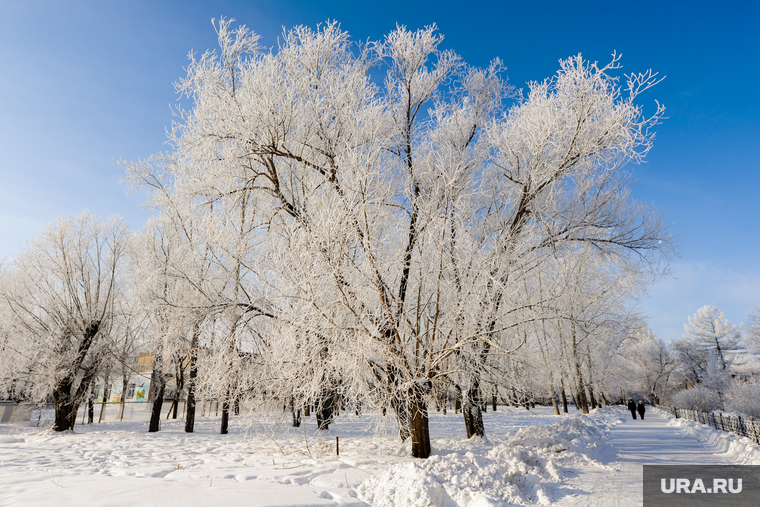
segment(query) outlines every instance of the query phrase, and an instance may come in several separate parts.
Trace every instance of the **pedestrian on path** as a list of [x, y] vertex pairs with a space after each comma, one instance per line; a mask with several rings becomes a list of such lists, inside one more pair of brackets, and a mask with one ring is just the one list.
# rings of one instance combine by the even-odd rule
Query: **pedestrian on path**
[[645, 407], [642, 401], [640, 401], [639, 400], [637, 409], [641, 420], [644, 420], [645, 408]]
[[632, 416], [633, 419], [636, 420], [636, 406], [633, 400], [634, 399], [629, 399], [628, 404], [627, 406], [629, 411], [631, 412]]

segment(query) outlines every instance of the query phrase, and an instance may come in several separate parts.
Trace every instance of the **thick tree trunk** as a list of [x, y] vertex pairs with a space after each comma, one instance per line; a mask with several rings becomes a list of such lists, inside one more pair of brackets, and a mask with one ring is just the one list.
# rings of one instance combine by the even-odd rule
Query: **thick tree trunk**
[[60, 431], [73, 430], [74, 424], [75, 414], [73, 414], [73, 400], [71, 396], [72, 383], [68, 378], [59, 382], [54, 390], [53, 394], [55, 406], [55, 419], [53, 427], [54, 431]]
[[564, 413], [568, 413], [568, 402], [565, 389], [563, 379], [561, 382], [561, 391], [563, 410]]
[[55, 409], [54, 431], [62, 431], [73, 430], [76, 420], [76, 409], [89, 384], [89, 380], [94, 376], [94, 370], [89, 373], [90, 378], [82, 380], [76, 393], [74, 392], [74, 380], [80, 369], [99, 329], [100, 321], [93, 321], [85, 328], [82, 339], [73, 362], [69, 364], [66, 376], [57, 382], [53, 390]]
[[152, 408], [148, 432], [158, 432], [160, 429], [160, 420], [162, 407], [164, 399], [165, 387], [166, 383], [162, 369], [163, 365], [162, 355], [159, 351], [155, 357], [151, 382], [153, 394]]
[[408, 407], [410, 422], [410, 429], [412, 441], [412, 457], [425, 459], [429, 457], [431, 452], [428, 415], [423, 393], [417, 388], [410, 394], [407, 406]]

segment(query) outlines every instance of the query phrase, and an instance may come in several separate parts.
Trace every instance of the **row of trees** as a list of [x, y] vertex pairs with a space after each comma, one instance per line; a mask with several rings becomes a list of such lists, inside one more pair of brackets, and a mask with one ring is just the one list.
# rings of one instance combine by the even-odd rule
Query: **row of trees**
[[[337, 398], [357, 407], [393, 410], [403, 439], [411, 438], [413, 456], [429, 456], [428, 404], [443, 397], [460, 400], [467, 435], [484, 435], [482, 409], [489, 393], [519, 399], [572, 395], [583, 409], [618, 398], [626, 389], [624, 351], [640, 328], [630, 304], [667, 263], [674, 245], [657, 211], [629, 199], [627, 164], [641, 161], [651, 147], [662, 106], [646, 117], [635, 99], [658, 80], [652, 72], [618, 79], [619, 57], [603, 68], [578, 56], [562, 61], [556, 76], [530, 85], [526, 97], [505, 82], [500, 60], [483, 69], [468, 66], [452, 51], [439, 49], [443, 38], [434, 27], [413, 31], [400, 26], [381, 41], [356, 44], [333, 22], [315, 30], [299, 27], [285, 34], [278, 51], [263, 51], [256, 35], [223, 19], [217, 26], [220, 50], [190, 57], [187, 76], [176, 87], [187, 103], [170, 132], [171, 151], [137, 163], [123, 162], [131, 185], [149, 190], [154, 217], [140, 235], [130, 235], [116, 219], [101, 225], [88, 215], [57, 222], [4, 270], [0, 284], [3, 318], [3, 382], [35, 400], [54, 392], [57, 410], [56, 429], [72, 428], [75, 409], [95, 377], [138, 347], [154, 352], [153, 384], [157, 403], [149, 429], [157, 431], [166, 358], [188, 362], [188, 431], [192, 431], [194, 399], [222, 399], [222, 433], [226, 432], [230, 410], [242, 400], [277, 398], [297, 407], [312, 405], [325, 425]], [[374, 78], [378, 67], [386, 71], [382, 82]]]

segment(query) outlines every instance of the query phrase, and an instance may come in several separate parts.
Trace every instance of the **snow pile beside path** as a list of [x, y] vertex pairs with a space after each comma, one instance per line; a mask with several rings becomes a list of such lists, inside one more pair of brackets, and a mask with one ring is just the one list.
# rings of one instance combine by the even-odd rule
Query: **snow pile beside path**
[[621, 406], [614, 406], [600, 407], [591, 411], [588, 417], [603, 426], [610, 427], [624, 423], [623, 417], [627, 416], [626, 420], [630, 418], [630, 413]]
[[681, 418], [676, 419], [668, 412], [658, 409], [652, 409], [658, 411], [659, 414], [669, 419], [668, 425], [682, 429], [688, 434], [694, 436], [701, 442], [715, 448], [715, 453], [724, 453], [738, 464], [749, 465], [760, 465], [760, 449], [751, 439], [727, 432], [720, 431], [708, 426], [692, 421]]
[[550, 505], [551, 491], [564, 477], [562, 466], [593, 461], [588, 454], [595, 454], [603, 445], [604, 434], [594, 422], [586, 417], [568, 418], [548, 426], [534, 426], [522, 429], [504, 442], [478, 454], [471, 452], [432, 456], [427, 460], [395, 465], [384, 472], [363, 482], [356, 490], [359, 498], [376, 507], [390, 507], [457, 506], [480, 507], [507, 504], [527, 504]]
[[557, 453], [568, 450], [594, 458], [601, 451], [606, 451], [608, 446], [605, 441], [606, 435], [594, 420], [588, 417], [577, 417], [570, 419], [565, 419], [552, 425], [544, 426], [528, 427], [520, 429], [513, 437], [509, 438], [508, 443], [513, 446], [533, 447], [546, 451]]

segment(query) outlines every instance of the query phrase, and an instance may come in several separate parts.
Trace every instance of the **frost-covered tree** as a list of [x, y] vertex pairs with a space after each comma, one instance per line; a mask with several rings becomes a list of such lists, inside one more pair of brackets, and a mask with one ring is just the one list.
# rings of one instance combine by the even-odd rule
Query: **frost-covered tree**
[[685, 332], [682, 338], [673, 342], [673, 346], [678, 356], [681, 369], [688, 380], [692, 383], [699, 383], [708, 376], [708, 366], [716, 364], [719, 370], [727, 370], [735, 357], [735, 353], [743, 348], [741, 336], [741, 326], [732, 325], [725, 317], [722, 311], [714, 307], [707, 305], [700, 308], [695, 315], [688, 318], [688, 322], [684, 326]]
[[112, 218], [104, 224], [87, 212], [72, 218], [63, 218], [47, 228], [39, 237], [29, 242], [27, 249], [16, 256], [0, 285], [0, 294], [11, 316], [12, 338], [6, 342], [6, 352], [14, 357], [11, 377], [24, 378], [25, 394], [30, 401], [43, 403], [51, 394], [55, 402], [54, 431], [73, 430], [77, 408], [90, 387], [113, 344], [113, 331], [117, 326], [119, 300], [126, 292], [125, 262], [130, 234], [122, 219]]
[[633, 380], [638, 384], [637, 388], [641, 393], [651, 397], [652, 404], [659, 403], [661, 398], [668, 396], [674, 388], [674, 371], [676, 367], [676, 358], [664, 341], [660, 339], [646, 326], [640, 325], [633, 328], [622, 355], [632, 371]]
[[760, 306], [756, 306], [750, 314], [748, 321], [749, 327], [745, 334], [745, 340], [748, 351], [755, 355], [756, 358], [760, 358]]
[[[256, 35], [223, 19], [217, 27], [221, 51], [192, 56], [187, 75], [177, 87], [191, 102], [171, 131], [172, 152], [162, 159], [128, 166], [135, 179], [170, 197], [170, 206], [191, 213], [199, 251], [214, 267], [213, 290], [203, 291], [220, 327], [216, 344], [205, 361], [221, 371], [236, 372], [234, 350], [258, 355], [262, 362], [261, 376], [276, 395], [309, 401], [327, 410], [338, 396], [366, 406], [392, 407], [416, 457], [428, 457], [430, 450], [427, 409], [434, 385], [452, 383], [462, 396], [468, 435], [483, 434], [481, 382], [490, 356], [521, 348], [521, 326], [534, 318], [523, 311], [534, 299], [529, 290], [534, 271], [549, 258], [586, 247], [606, 261], [655, 263], [670, 247], [667, 232], [653, 210], [628, 201], [626, 163], [640, 161], [649, 150], [662, 107], [647, 119], [634, 100], [657, 81], [652, 73], [630, 76], [623, 90], [617, 81], [618, 57], [603, 68], [578, 56], [562, 62], [556, 77], [531, 85], [527, 98], [517, 98], [501, 77], [502, 65], [497, 60], [486, 69], [470, 68], [452, 51], [440, 49], [442, 38], [432, 26], [415, 32], [400, 26], [380, 42], [355, 46], [337, 24], [329, 23], [314, 31], [300, 26], [286, 33], [277, 51], [261, 51]], [[229, 376], [216, 376], [224, 381], [211, 385], [226, 400], [235, 388]], [[370, 70], [377, 64], [386, 70], [384, 83], [374, 83]]]

